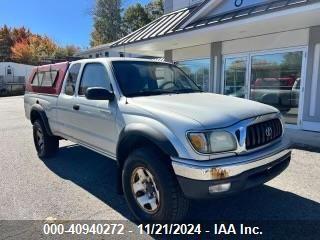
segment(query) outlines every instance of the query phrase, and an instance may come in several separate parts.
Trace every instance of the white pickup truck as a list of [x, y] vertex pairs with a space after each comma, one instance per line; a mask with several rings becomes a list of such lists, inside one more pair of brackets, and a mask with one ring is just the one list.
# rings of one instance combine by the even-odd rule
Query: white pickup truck
[[101, 58], [42, 66], [35, 68], [26, 87], [25, 100], [25, 114], [33, 125], [34, 143], [40, 158], [47, 158], [58, 152], [59, 140], [66, 139], [88, 148], [116, 161], [118, 166], [119, 182], [130, 209], [137, 219], [144, 222], [177, 221], [184, 219], [188, 210], [190, 199], [201, 199], [229, 195], [266, 182], [278, 175], [288, 166], [291, 156], [288, 143], [283, 136], [283, 124], [279, 111], [273, 107], [259, 103], [234, 97], [202, 92], [198, 87], [183, 71], [173, 64], [139, 59], [113, 58]]

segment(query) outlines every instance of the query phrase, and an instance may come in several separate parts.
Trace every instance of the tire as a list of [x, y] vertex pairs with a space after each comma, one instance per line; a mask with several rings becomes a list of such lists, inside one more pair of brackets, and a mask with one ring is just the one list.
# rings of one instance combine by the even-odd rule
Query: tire
[[[187, 215], [189, 207], [189, 200], [185, 198], [179, 186], [173, 171], [169, 166], [161, 151], [154, 147], [145, 147], [133, 151], [126, 160], [122, 172], [122, 181], [124, 194], [129, 207], [136, 219], [141, 222], [178, 222], [183, 220]], [[144, 175], [142, 173], [148, 178], [153, 180], [146, 184], [149, 185], [141, 191], [134, 191], [137, 189], [141, 188], [140, 180], [140, 175]], [[147, 204], [143, 206], [139, 203], [138, 198], [142, 198], [146, 199], [146, 195], [152, 204]], [[150, 195], [145, 193], [146, 189], [150, 190], [151, 188], [152, 195], [156, 200], [150, 200]], [[150, 182], [154, 184], [153, 191], [150, 186]], [[139, 187], [133, 187], [138, 185]]]
[[46, 130], [42, 121], [40, 120], [36, 120], [33, 125], [33, 135], [35, 147], [40, 158], [48, 158], [54, 156], [58, 150], [59, 146], [59, 138], [55, 136], [49, 136], [49, 135]]

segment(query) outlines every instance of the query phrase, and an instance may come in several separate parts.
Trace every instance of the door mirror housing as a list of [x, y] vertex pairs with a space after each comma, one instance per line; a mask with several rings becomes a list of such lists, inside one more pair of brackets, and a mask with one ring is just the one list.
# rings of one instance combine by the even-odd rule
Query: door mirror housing
[[90, 100], [107, 100], [111, 101], [114, 100], [115, 94], [111, 92], [108, 90], [104, 88], [98, 87], [90, 87], [92, 88], [88, 88], [85, 93], [86, 98]]

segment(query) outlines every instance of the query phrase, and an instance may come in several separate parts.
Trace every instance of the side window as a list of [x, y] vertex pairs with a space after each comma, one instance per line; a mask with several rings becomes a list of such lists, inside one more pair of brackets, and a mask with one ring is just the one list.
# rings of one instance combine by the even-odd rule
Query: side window
[[80, 63], [75, 63], [77, 64], [72, 65], [69, 70], [68, 76], [66, 82], [67, 80], [65, 87], [65, 94], [70, 95], [70, 96], [74, 95], [77, 79], [81, 65]]
[[42, 87], [52, 87], [54, 84], [56, 80], [58, 73], [58, 71], [49, 71], [51, 72], [46, 72], [44, 73], [43, 78], [41, 84]]
[[87, 63], [83, 71], [78, 94], [80, 95], [84, 95], [87, 88], [94, 87], [100, 87], [105, 88], [111, 91], [110, 82], [110, 80], [106, 69], [102, 64], [98, 63], [89, 63], [88, 65]]
[[42, 87], [51, 87], [54, 85], [58, 75], [58, 71], [54, 70], [50, 71], [38, 72], [34, 75], [34, 77], [31, 84], [33, 85], [31, 86]]
[[37, 86], [35, 87], [41, 86], [41, 84], [43, 77], [44, 73], [42, 72], [36, 72], [33, 79], [31, 84], [33, 85], [31, 86]]

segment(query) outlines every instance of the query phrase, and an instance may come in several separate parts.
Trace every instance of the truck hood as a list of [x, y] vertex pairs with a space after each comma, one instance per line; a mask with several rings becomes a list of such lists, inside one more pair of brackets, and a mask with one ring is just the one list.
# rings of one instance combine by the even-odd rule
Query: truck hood
[[170, 121], [168, 118], [168, 112], [172, 113], [172, 117], [179, 115], [193, 120], [198, 122], [205, 128], [221, 128], [230, 126], [242, 120], [261, 115], [278, 112], [276, 108], [260, 103], [244, 99], [211, 93], [192, 93], [188, 94], [181, 94], [163, 95], [131, 98], [130, 102], [139, 107], [149, 112], [156, 117], [160, 117], [163, 122]]

